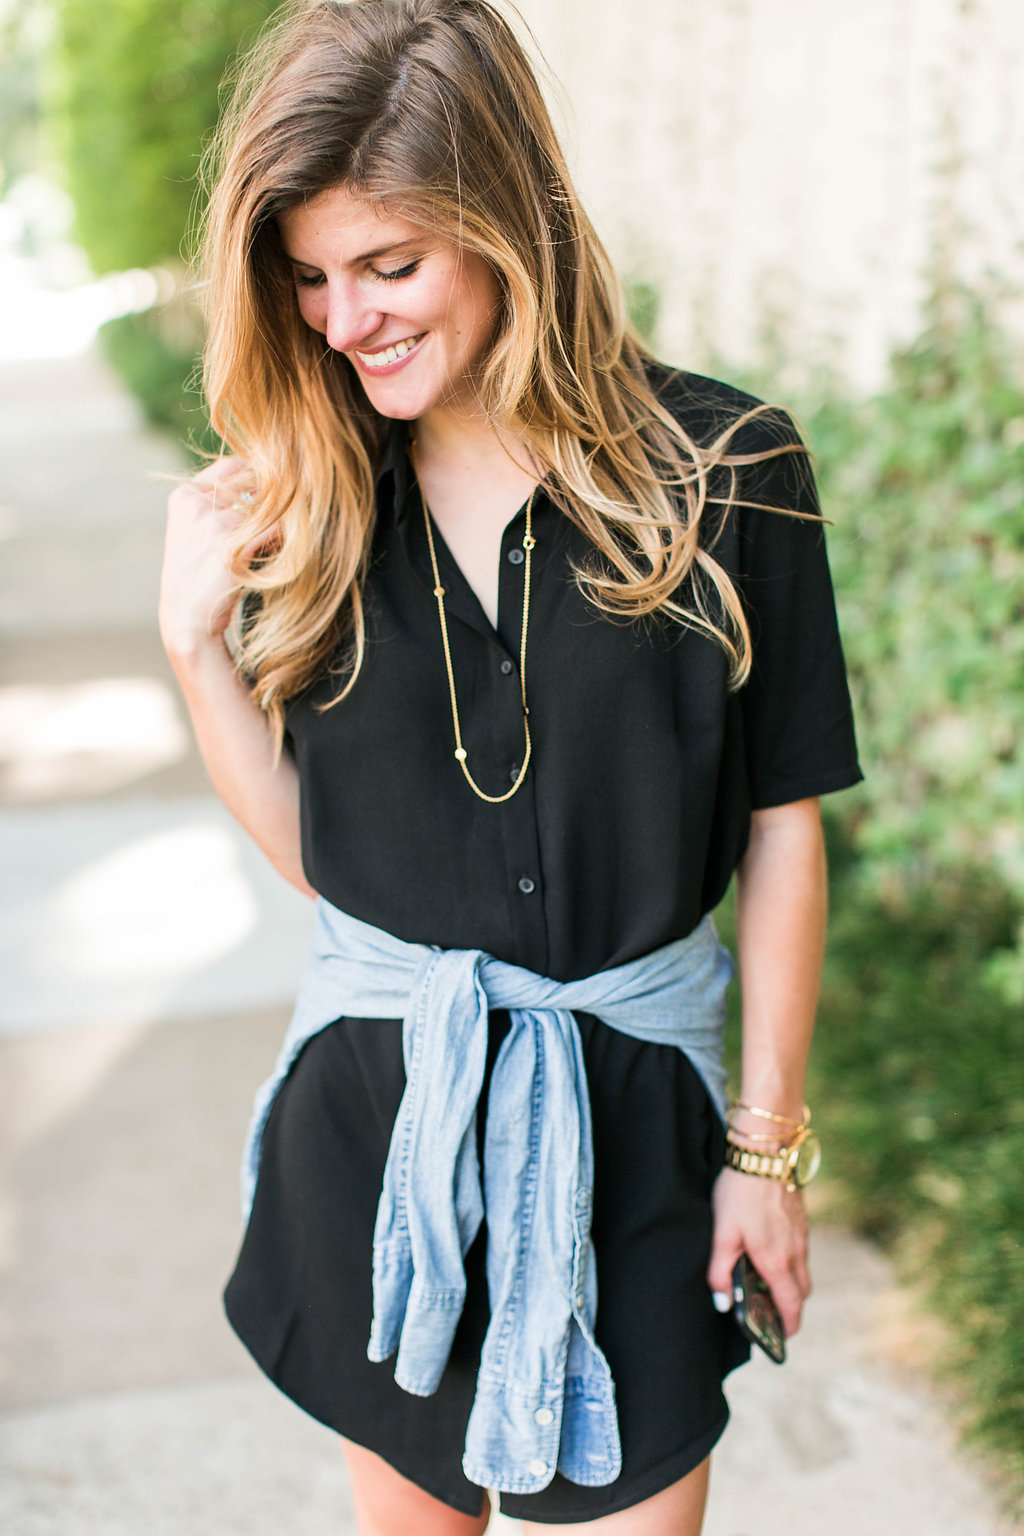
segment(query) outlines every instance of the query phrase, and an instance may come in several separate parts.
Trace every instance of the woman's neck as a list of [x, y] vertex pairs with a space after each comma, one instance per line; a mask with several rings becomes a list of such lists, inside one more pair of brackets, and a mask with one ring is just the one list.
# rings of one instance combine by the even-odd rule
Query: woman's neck
[[531, 471], [534, 462], [525, 434], [512, 428], [494, 423], [481, 412], [477, 414], [459, 413], [439, 408], [428, 412], [410, 425], [416, 445], [416, 458], [419, 465], [444, 464], [453, 468], [484, 471], [492, 466], [507, 465], [509, 460], [524, 471]]
[[432, 413], [413, 424], [413, 463], [425, 504], [493, 628], [498, 625], [499, 567], [501, 543], [506, 526], [530, 496], [542, 471], [536, 466], [523, 435], [497, 428], [481, 417], [469, 430], [461, 419], [456, 426]]

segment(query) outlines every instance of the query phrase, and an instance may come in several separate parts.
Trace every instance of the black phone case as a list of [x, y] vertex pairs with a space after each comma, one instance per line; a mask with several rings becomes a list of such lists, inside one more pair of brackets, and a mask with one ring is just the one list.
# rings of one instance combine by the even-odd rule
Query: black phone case
[[745, 1336], [760, 1348], [774, 1363], [783, 1364], [786, 1358], [786, 1343], [784, 1325], [767, 1284], [745, 1253], [734, 1267], [732, 1278], [734, 1313], [737, 1322]]

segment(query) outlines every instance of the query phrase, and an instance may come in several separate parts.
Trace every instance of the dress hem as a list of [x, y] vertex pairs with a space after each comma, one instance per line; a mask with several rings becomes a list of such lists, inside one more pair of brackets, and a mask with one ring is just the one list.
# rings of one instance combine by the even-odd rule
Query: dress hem
[[[541, 1514], [531, 1504], [534, 1495], [498, 1494], [492, 1489], [479, 1488], [480, 1499], [474, 1502], [469, 1495], [463, 1500], [437, 1486], [431, 1486], [418, 1471], [414, 1473], [401, 1464], [401, 1458], [383, 1454], [360, 1433], [351, 1433], [307, 1406], [277, 1381], [273, 1366], [263, 1351], [257, 1352], [246, 1339], [241, 1320], [234, 1318], [226, 1296], [222, 1298], [227, 1322], [260, 1370], [282, 1395], [309, 1416], [346, 1440], [377, 1455], [409, 1482], [455, 1511], [473, 1517], [480, 1515], [484, 1492], [498, 1502], [501, 1512], [510, 1518], [538, 1524], [581, 1524], [634, 1507], [679, 1481], [703, 1461], [723, 1434], [730, 1417], [728, 1405], [724, 1414], [711, 1429], [640, 1478], [630, 1481], [629, 1488], [600, 1508], [576, 1514], [564, 1511], [554, 1514]], [[726, 1372], [745, 1362], [737, 1361]], [[272, 1354], [278, 1358], [281, 1352], [277, 1348]]]
[[260, 1370], [283, 1396], [311, 1418], [342, 1438], [378, 1456], [409, 1482], [456, 1511], [471, 1516], [480, 1515], [484, 1489], [479, 1489], [480, 1498], [474, 1507], [468, 1496], [464, 1502], [456, 1501], [450, 1493], [428, 1485], [419, 1473], [415, 1475], [400, 1464], [400, 1459], [390, 1455], [384, 1456], [375, 1446], [368, 1444], [365, 1437], [341, 1428], [337, 1422], [314, 1410], [292, 1393], [284, 1388], [277, 1379], [270, 1355], [276, 1360], [281, 1354], [281, 1348], [267, 1353], [254, 1349], [243, 1331], [245, 1324], [234, 1317], [225, 1295], [222, 1299], [227, 1320], [234, 1333]]
[[709, 1431], [683, 1449], [659, 1464], [644, 1477], [632, 1480], [628, 1490], [598, 1509], [575, 1515], [564, 1511], [556, 1514], [541, 1514], [530, 1507], [520, 1508], [523, 1496], [500, 1494], [500, 1511], [510, 1518], [537, 1524], [584, 1524], [637, 1506], [680, 1481], [702, 1463], [721, 1437], [729, 1421], [730, 1414], [727, 1406], [725, 1413]]

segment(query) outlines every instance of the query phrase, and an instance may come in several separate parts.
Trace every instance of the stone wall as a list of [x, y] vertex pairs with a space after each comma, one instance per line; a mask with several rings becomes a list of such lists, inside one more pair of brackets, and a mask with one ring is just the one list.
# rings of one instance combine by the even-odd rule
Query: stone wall
[[[673, 362], [750, 364], [779, 354], [807, 365], [826, 360], [861, 387], [879, 381], [891, 345], [914, 334], [935, 267], [976, 281], [990, 271], [1024, 288], [1024, 2], [1018, 0], [678, 0], [521, 0], [520, 6], [557, 81], [550, 92], [584, 199], [622, 271], [656, 284], [662, 301], [656, 343]], [[1005, 300], [1006, 320], [1024, 337], [1020, 301]]]

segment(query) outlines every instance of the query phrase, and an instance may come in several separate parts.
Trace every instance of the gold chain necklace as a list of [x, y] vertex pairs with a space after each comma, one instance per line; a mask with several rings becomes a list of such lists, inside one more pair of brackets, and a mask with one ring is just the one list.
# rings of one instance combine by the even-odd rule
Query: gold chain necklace
[[467, 752], [463, 745], [444, 604], [445, 591], [440, 578], [431, 526], [431, 518], [425, 497], [421, 494], [437, 604], [448, 683], [455, 742], [455, 757], [470, 787], [480, 799], [490, 804], [499, 804], [510, 800], [518, 791], [525, 779], [532, 753], [526, 694], [526, 659], [531, 581], [531, 556], [536, 542], [532, 535], [532, 509], [537, 487], [535, 485], [526, 506], [526, 530], [521, 544], [525, 553], [523, 611], [520, 651], [520, 674], [525, 746], [523, 761], [512, 787], [502, 795], [494, 796], [486, 794], [476, 783], [468, 767]]

